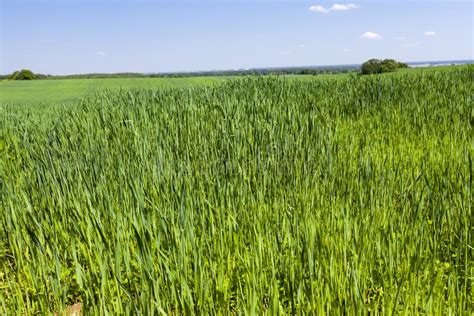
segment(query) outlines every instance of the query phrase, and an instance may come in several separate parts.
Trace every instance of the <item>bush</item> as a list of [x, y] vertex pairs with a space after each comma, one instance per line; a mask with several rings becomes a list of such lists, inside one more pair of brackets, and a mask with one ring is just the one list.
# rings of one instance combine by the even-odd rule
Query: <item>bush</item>
[[20, 71], [16, 71], [11, 75], [10, 79], [15, 80], [31, 80], [35, 79], [36, 76], [35, 75], [32, 71], [27, 69], [24, 69]]
[[400, 68], [407, 68], [408, 66], [407, 64], [399, 62], [393, 59], [387, 59], [383, 60], [377, 59], [371, 59], [364, 63], [363, 63], [360, 70], [363, 75], [371, 74], [375, 74], [391, 72], [395, 71]]
[[398, 62], [398, 68], [409, 68], [409, 67], [406, 63], [400, 62]]

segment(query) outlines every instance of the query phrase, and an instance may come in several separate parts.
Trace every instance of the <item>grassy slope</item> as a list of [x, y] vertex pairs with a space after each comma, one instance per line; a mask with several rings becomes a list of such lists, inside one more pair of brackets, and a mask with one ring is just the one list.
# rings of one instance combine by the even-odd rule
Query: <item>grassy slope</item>
[[[206, 85], [211, 85], [222, 82], [229, 77], [191, 77], [189, 78], [128, 78], [106, 79], [70, 79], [48, 80], [24, 81], [10, 81], [8, 80], [0, 81], [0, 104], [21, 105], [38, 105], [42, 103], [49, 106], [76, 100], [83, 97], [108, 89], [114, 90], [125, 89], [157, 89], [165, 87], [196, 87]], [[284, 76], [290, 79], [305, 80], [312, 80], [341, 79], [348, 78], [352, 74], [327, 74], [318, 76], [304, 75], [296, 75]], [[398, 74], [420, 72], [442, 71], [464, 66], [442, 66], [444, 67], [399, 69]]]

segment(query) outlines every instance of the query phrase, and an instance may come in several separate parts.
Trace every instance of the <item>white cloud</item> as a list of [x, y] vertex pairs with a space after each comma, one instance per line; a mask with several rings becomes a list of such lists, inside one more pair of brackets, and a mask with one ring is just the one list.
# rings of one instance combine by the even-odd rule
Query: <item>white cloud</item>
[[309, 8], [310, 11], [321, 13], [329, 13], [332, 11], [346, 11], [359, 8], [360, 6], [353, 3], [349, 3], [345, 4], [336, 4], [332, 5], [329, 9], [321, 5], [314, 5], [310, 7]]
[[424, 34], [426, 36], [435, 36], [436, 34], [436, 32], [432, 31], [425, 31]]
[[107, 55], [106, 53], [102, 51], [98, 51], [97, 53], [96, 51], [96, 55], [101, 56], [103, 57]]
[[377, 40], [382, 38], [383, 37], [379, 34], [372, 32], [368, 31], [361, 35], [361, 38], [372, 40]]
[[324, 13], [329, 13], [330, 10], [327, 9], [320, 5], [314, 5], [310, 7], [309, 6], [309, 10], [313, 12]]
[[305, 48], [305, 45], [304, 44], [300, 44], [299, 47], [300, 48]]
[[346, 4], [334, 4], [331, 8], [332, 11], [346, 11], [352, 9], [356, 9], [360, 7], [360, 6], [357, 5], [352, 3], [348, 3]]
[[344, 48], [343, 51], [343, 52], [348, 53], [348, 52], [352, 52], [352, 50], [348, 48]]

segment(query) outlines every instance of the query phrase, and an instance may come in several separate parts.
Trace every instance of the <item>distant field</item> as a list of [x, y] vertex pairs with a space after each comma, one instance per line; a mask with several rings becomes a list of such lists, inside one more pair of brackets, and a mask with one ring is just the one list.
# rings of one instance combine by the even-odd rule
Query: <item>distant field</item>
[[182, 87], [210, 85], [220, 82], [226, 79], [225, 77], [194, 77], [190, 78], [124, 78], [90, 79], [69, 79], [47, 80], [25, 81], [4, 81], [0, 82], [0, 103], [37, 103], [41, 102], [54, 103], [70, 101], [92, 94], [96, 92], [108, 89], [116, 90], [141, 88], [142, 89], [156, 89], [166, 87]]
[[[208, 86], [223, 82], [232, 77], [213, 77], [168, 78], [115, 78], [83, 79], [59, 79], [27, 81], [0, 81], [0, 103], [15, 105], [39, 105], [50, 106], [73, 101], [104, 90], [150, 89], [190, 87]], [[293, 80], [324, 80], [328, 79], [341, 80], [356, 75], [353, 73], [344, 73], [340, 74], [304, 75], [287, 75], [281, 76]], [[445, 71], [457, 67], [466, 67], [464, 66], [440, 66], [442, 67], [401, 69], [395, 75], [402, 75], [411, 72], [422, 72]], [[384, 76], [390, 76], [395, 74], [384, 74]]]

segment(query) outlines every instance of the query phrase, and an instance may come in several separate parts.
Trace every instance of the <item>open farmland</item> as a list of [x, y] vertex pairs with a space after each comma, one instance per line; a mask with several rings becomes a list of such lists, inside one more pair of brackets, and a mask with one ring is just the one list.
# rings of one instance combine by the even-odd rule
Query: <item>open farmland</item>
[[[272, 314], [436, 314], [467, 315], [473, 309], [472, 171], [473, 149], [473, 65], [436, 70], [410, 71], [395, 74], [360, 77], [353, 75], [322, 79], [293, 80], [286, 78], [262, 77], [239, 78], [216, 85], [154, 89], [147, 86], [97, 92], [49, 112], [47, 120], [40, 118], [34, 103], [16, 110], [13, 96], [0, 105], [0, 313], [17, 314], [53, 313], [79, 302], [89, 314]], [[57, 81], [37, 81], [34, 85], [53, 84]], [[60, 100], [55, 95], [45, 101]]]
[[53, 103], [62, 103], [75, 100], [105, 90], [148, 89], [171, 88], [211, 85], [221, 82], [226, 77], [192, 77], [188, 78], [112, 78], [90, 79], [56, 79], [32, 81], [0, 81], [0, 103], [29, 104], [27, 105], [42, 103], [50, 104]]

